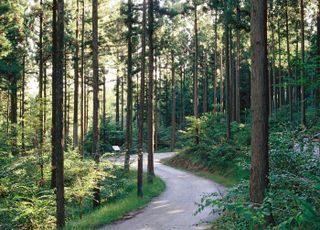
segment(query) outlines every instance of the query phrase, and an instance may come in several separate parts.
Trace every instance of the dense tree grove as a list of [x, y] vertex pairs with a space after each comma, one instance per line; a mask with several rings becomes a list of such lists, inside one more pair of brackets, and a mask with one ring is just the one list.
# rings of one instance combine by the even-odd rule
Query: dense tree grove
[[[319, 165], [320, 105], [320, 0], [314, 0], [106, 0], [1, 0], [0, 7], [0, 229], [40, 229], [63, 228], [98, 207], [123, 198], [135, 188], [139, 199], [143, 199], [145, 186], [157, 186], [154, 156], [157, 151], [182, 151], [170, 164], [186, 161], [212, 172], [220, 171], [235, 180], [234, 186], [222, 198], [212, 194], [205, 197], [199, 209], [210, 206], [222, 216], [214, 225], [219, 229], [266, 229], [270, 228], [299, 229], [320, 229]], [[125, 159], [121, 166], [110, 161], [116, 154], [113, 147], [119, 145]], [[143, 155], [147, 156], [146, 181], [144, 178]], [[137, 172], [130, 164], [137, 153]], [[136, 188], [131, 183], [132, 171], [135, 175]], [[281, 198], [287, 205], [281, 204]]]

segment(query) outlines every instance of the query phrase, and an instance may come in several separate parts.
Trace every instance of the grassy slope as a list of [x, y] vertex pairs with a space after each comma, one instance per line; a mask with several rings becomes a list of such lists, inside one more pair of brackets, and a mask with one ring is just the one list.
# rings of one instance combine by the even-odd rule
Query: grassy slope
[[247, 176], [247, 172], [242, 171], [240, 172], [236, 168], [218, 169], [219, 168], [213, 169], [209, 169], [200, 165], [200, 164], [193, 161], [192, 157], [189, 157], [187, 154], [181, 153], [171, 158], [165, 159], [161, 162], [169, 166], [190, 172], [198, 176], [204, 177], [209, 179], [215, 182], [223, 185], [226, 187], [231, 187], [236, 184], [242, 179]]
[[[165, 183], [159, 177], [155, 177], [154, 183], [151, 185], [147, 183], [147, 179], [145, 175], [144, 180], [144, 198], [138, 198], [136, 194], [136, 185], [134, 188], [128, 195], [126, 198], [107, 204], [96, 210], [86, 215], [80, 220], [68, 223], [65, 229], [73, 229], [82, 230], [97, 229], [97, 228], [110, 223], [117, 220], [121, 219], [124, 215], [128, 213], [136, 210], [144, 206], [154, 198], [161, 194], [161, 192], [165, 190]], [[134, 176], [133, 178], [135, 181], [136, 179]]]

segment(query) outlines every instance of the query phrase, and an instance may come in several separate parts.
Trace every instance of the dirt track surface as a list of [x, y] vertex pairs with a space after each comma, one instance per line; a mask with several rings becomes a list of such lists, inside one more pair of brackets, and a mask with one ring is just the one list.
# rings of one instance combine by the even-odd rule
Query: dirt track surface
[[[166, 182], [166, 190], [158, 197], [153, 200], [144, 208], [136, 213], [131, 219], [123, 220], [117, 222], [103, 227], [102, 230], [185, 230], [206, 229], [210, 226], [206, 223], [213, 220], [218, 217], [216, 214], [211, 214], [209, 208], [194, 216], [194, 214], [198, 208], [196, 202], [200, 201], [203, 194], [206, 193], [220, 192], [221, 193], [225, 190], [224, 187], [209, 180], [195, 176], [189, 173], [166, 166], [160, 163], [161, 159], [173, 156], [175, 153], [158, 153], [154, 155], [155, 163], [155, 174], [161, 177]], [[146, 158], [144, 158], [144, 169], [146, 169]]]

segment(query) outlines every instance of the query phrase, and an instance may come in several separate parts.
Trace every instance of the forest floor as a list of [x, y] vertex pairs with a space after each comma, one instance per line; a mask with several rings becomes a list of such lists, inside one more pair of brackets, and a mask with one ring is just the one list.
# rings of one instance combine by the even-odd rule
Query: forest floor
[[[109, 225], [104, 226], [101, 230], [170, 230], [174, 229], [177, 230], [206, 229], [211, 225], [207, 223], [211, 223], [219, 215], [210, 213], [210, 209], [206, 209], [196, 215], [195, 214], [198, 209], [197, 203], [200, 202], [202, 195], [210, 193], [223, 193], [226, 189], [222, 186], [210, 180], [193, 175], [190, 173], [169, 167], [162, 164], [159, 160], [166, 158], [171, 157], [176, 153], [158, 153], [154, 155], [155, 165], [155, 174], [163, 179], [166, 184], [166, 189], [160, 196], [156, 198], [148, 205], [144, 208], [132, 214], [132, 218], [121, 220]], [[147, 157], [145, 153], [144, 160], [144, 169], [146, 169], [147, 161]], [[136, 157], [132, 157], [132, 164], [134, 168], [136, 164]], [[117, 160], [118, 162], [121, 158]]]

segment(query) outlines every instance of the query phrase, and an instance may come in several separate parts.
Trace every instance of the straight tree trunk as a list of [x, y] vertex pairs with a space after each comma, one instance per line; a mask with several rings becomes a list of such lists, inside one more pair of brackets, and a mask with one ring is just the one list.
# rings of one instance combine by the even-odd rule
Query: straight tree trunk
[[43, 127], [44, 123], [43, 118], [44, 115], [43, 110], [43, 96], [42, 98], [43, 92], [43, 45], [43, 4], [42, 0], [40, 0], [40, 5], [41, 9], [39, 21], [40, 25], [39, 42], [39, 92], [38, 96], [39, 104], [39, 128], [38, 132], [39, 142], [39, 147], [40, 155], [42, 151], [43, 139]]
[[[194, 70], [193, 89], [193, 114], [197, 119], [198, 115], [198, 55], [198, 25], [197, 10], [197, 6], [195, 3], [194, 8], [194, 25], [195, 41], [195, 45]], [[198, 141], [200, 140], [196, 140], [196, 143], [200, 142]], [[198, 134], [198, 131], [197, 132]]]
[[55, 174], [56, 178], [55, 184], [56, 186], [56, 206], [57, 228], [63, 228], [65, 224], [64, 192], [64, 166], [63, 143], [63, 79], [64, 71], [63, 73], [64, 45], [64, 0], [54, 0], [53, 5], [53, 11], [54, 21], [53, 25], [56, 25], [53, 29], [54, 42], [53, 51], [52, 58], [53, 56], [52, 97], [52, 152], [55, 156], [56, 166], [55, 164], [56, 170]]
[[[289, 81], [291, 81], [292, 75], [291, 63], [290, 56], [290, 41], [289, 36], [288, 13], [288, 2], [287, 0], [285, 1], [286, 7], [285, 15], [286, 25], [286, 39], [287, 55], [288, 71], [288, 75]], [[290, 123], [292, 127], [293, 121], [293, 112], [292, 95], [292, 88], [291, 83], [289, 83], [288, 90], [288, 96], [290, 111]]]
[[175, 140], [176, 122], [176, 86], [175, 77], [174, 58], [174, 53], [172, 49], [171, 54], [171, 67], [172, 85], [172, 96], [171, 115], [171, 143], [170, 147], [171, 151], [174, 151], [175, 147]]
[[[119, 71], [119, 67], [117, 67], [117, 71], [116, 86], [116, 123], [119, 128], [120, 122], [120, 80]], [[119, 61], [119, 57], [118, 56], [119, 56], [118, 52], [120, 51], [117, 50], [117, 61]]]
[[148, 84], [149, 88], [148, 103], [148, 171], [147, 169], [148, 175], [148, 181], [149, 183], [153, 183], [154, 173], [154, 162], [153, 158], [154, 150], [154, 80], [153, 76], [154, 64], [154, 50], [153, 41], [154, 23], [153, 0], [148, 0], [148, 27], [149, 25], [148, 31], [149, 53], [148, 74], [149, 80]]
[[64, 128], [64, 148], [66, 151], [67, 145], [67, 141], [69, 134], [68, 123], [68, 103], [69, 105], [68, 96], [68, 87], [67, 70], [67, 54], [66, 49], [67, 51], [66, 45], [65, 43], [64, 64], [64, 104], [63, 102], [64, 110], [64, 120], [63, 124]]
[[132, 32], [133, 8], [133, 4], [131, 0], [128, 0], [128, 24], [127, 22], [128, 30], [128, 56], [127, 77], [127, 109], [126, 130], [126, 147], [125, 160], [124, 165], [125, 171], [129, 171], [129, 168], [130, 154], [132, 150], [132, 107], [133, 101], [132, 97], [133, 97], [132, 92], [133, 88], [132, 84], [132, 64], [133, 66], [132, 59], [133, 48], [132, 39]]
[[236, 71], [236, 103], [235, 107], [236, 111], [236, 120], [239, 124], [240, 122], [240, 8], [239, 3], [238, 1], [237, 8], [237, 23], [238, 23], [236, 31]]
[[24, 121], [25, 107], [25, 89], [26, 81], [25, 77], [26, 69], [26, 54], [23, 55], [22, 72], [22, 86], [21, 105], [21, 135], [22, 149], [22, 153], [26, 152], [25, 151], [25, 125]]
[[[320, 1], [318, 1], [318, 6], [317, 23], [317, 52], [318, 57], [317, 65], [318, 63], [317, 74], [318, 83], [319, 85], [320, 71]], [[320, 87], [318, 86], [316, 93], [316, 103], [318, 111], [319, 114], [320, 112]]]
[[252, 122], [251, 145], [252, 150], [251, 163], [250, 186], [250, 201], [255, 206], [262, 203], [265, 195], [265, 191], [268, 185], [268, 174], [269, 170], [268, 155], [268, 86], [267, 53], [267, 0], [251, 0], [251, 33], [252, 61], [251, 95], [252, 99], [251, 105], [252, 113]]
[[224, 91], [223, 74], [223, 51], [221, 48], [220, 55], [220, 112], [223, 113], [224, 111]]
[[[52, 13], [52, 69], [52, 87], [54, 87], [52, 91], [52, 112], [54, 113], [59, 112], [54, 109], [55, 107], [59, 108], [60, 104], [58, 92], [61, 92], [61, 89], [57, 88], [59, 79], [57, 73], [58, 70], [57, 65], [58, 59], [57, 26], [57, 15], [58, 5], [57, 0], [53, 0]], [[57, 147], [56, 145], [55, 147], [55, 143], [60, 141], [56, 139], [59, 138], [59, 124], [55, 122], [61, 118], [56, 115], [52, 114], [52, 124], [53, 126], [51, 131], [52, 137], [52, 143], [51, 166], [51, 188], [56, 188], [56, 154], [59, 150], [59, 148], [60, 142]], [[56, 123], [57, 127], [54, 126]]]
[[85, 90], [84, 92], [85, 88], [84, 85], [85, 85], [84, 66], [84, 28], [85, 22], [84, 9], [85, 5], [84, 0], [82, 0], [82, 10], [81, 27], [82, 25], [81, 34], [81, 67], [80, 71], [81, 83], [81, 89], [80, 108], [80, 149], [79, 147], [80, 152], [80, 156], [83, 160], [84, 156], [84, 112], [85, 114], [84, 108]]
[[304, 0], [300, 0], [300, 7], [301, 19], [300, 17], [301, 23], [301, 78], [302, 82], [301, 89], [301, 125], [303, 129], [306, 127], [305, 107], [305, 96], [304, 81], [305, 75], [304, 77], [305, 71], [304, 72], [305, 58], [305, 41], [304, 22]]
[[[230, 75], [230, 70], [229, 61], [230, 63], [229, 54], [229, 24], [226, 17], [227, 17], [226, 12], [225, 15], [225, 19], [224, 17], [225, 23], [225, 30], [224, 34], [225, 38], [225, 55], [226, 53], [225, 68], [226, 75], [225, 77], [227, 85], [226, 88], [226, 111], [227, 109], [226, 117], [227, 127], [226, 134], [226, 138], [228, 142], [231, 138], [231, 124], [230, 126], [231, 118], [231, 114], [232, 110], [231, 105], [231, 94]], [[228, 6], [228, 2], [225, 0], [225, 7], [226, 7], [225, 11], [227, 11]]]
[[73, 147], [74, 149], [78, 147], [78, 108], [79, 82], [79, 33], [79, 0], [77, 0], [76, 5], [76, 29], [75, 33], [76, 35], [75, 43], [75, 47], [74, 68], [74, 105], [73, 110], [74, 108], [73, 115]]
[[281, 110], [283, 105], [283, 101], [282, 84], [282, 74], [281, 67], [282, 69], [281, 56], [281, 38], [280, 25], [280, 21], [278, 21], [278, 51], [279, 59], [278, 82], [278, 93], [279, 103], [279, 107]]
[[138, 127], [138, 165], [137, 186], [137, 194], [139, 197], [143, 197], [143, 139], [144, 113], [145, 91], [145, 69], [146, 65], [145, 61], [146, 39], [146, 23], [147, 5], [146, 0], [143, 0], [143, 17], [142, 26], [141, 43], [142, 47], [141, 58], [141, 68], [140, 89], [140, 101], [139, 106]]
[[217, 18], [217, 11], [215, 12], [214, 29], [214, 51], [213, 70], [212, 68], [213, 74], [213, 90], [214, 96], [213, 101], [214, 113], [218, 112], [217, 111], [217, 59], [217, 45], [218, 41], [217, 26], [218, 21]]
[[[100, 158], [99, 143], [100, 139], [99, 126], [99, 74], [98, 51], [98, 0], [92, 0], [92, 38], [93, 38], [92, 42], [93, 54], [92, 58], [93, 78], [93, 133], [92, 150], [92, 154], [93, 158], [97, 164], [99, 164]], [[100, 187], [99, 182], [94, 190], [94, 196], [93, 203], [94, 207], [98, 207], [100, 204]]]
[[[273, 107], [275, 112], [277, 107], [276, 92], [276, 87], [275, 89], [276, 81], [275, 64], [275, 58], [276, 60], [275, 53], [275, 38], [274, 33], [275, 35], [274, 28], [274, 18], [273, 9], [274, 11], [273, 4], [273, 0], [271, 0], [270, 12], [271, 12], [270, 20], [271, 26], [271, 39], [272, 39], [271, 43], [272, 61], [272, 95], [271, 99], [273, 99]], [[272, 110], [268, 112], [272, 113]]]

